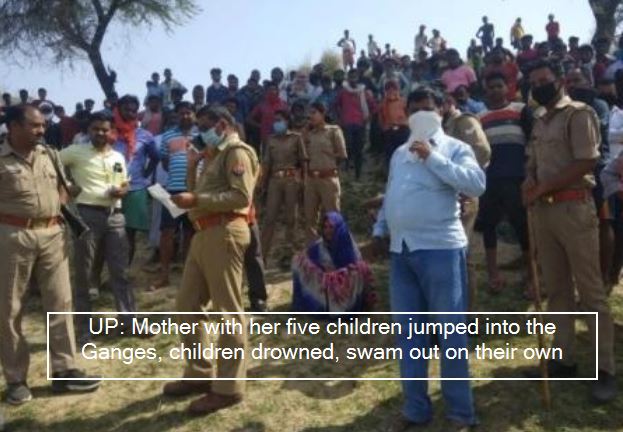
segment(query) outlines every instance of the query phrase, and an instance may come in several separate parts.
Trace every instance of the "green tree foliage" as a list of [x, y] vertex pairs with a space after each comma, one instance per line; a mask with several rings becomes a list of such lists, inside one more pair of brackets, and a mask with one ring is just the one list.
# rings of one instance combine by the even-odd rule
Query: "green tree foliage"
[[109, 96], [114, 92], [116, 77], [116, 73], [105, 66], [101, 52], [102, 44], [112, 22], [132, 27], [162, 24], [168, 32], [199, 12], [197, 2], [193, 0], [0, 0], [0, 50], [10, 55], [22, 55], [30, 59], [40, 57], [51, 57], [57, 64], [80, 59], [89, 61], [105, 95]]

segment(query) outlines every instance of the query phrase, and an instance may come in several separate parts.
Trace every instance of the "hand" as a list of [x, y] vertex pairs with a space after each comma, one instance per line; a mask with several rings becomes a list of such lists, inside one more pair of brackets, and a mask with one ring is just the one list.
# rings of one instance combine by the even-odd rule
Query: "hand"
[[171, 199], [179, 208], [184, 209], [189, 209], [195, 207], [197, 204], [197, 197], [194, 193], [184, 192], [172, 196]]
[[118, 187], [114, 186], [110, 189], [109, 193], [111, 197], [119, 199], [119, 198], [123, 198], [128, 193], [129, 189], [129, 184], [128, 182], [124, 182]]
[[427, 143], [421, 142], [417, 142], [417, 141], [413, 143], [412, 144], [409, 150], [420, 158], [425, 161], [430, 155], [432, 150], [431, 151], [431, 146]]

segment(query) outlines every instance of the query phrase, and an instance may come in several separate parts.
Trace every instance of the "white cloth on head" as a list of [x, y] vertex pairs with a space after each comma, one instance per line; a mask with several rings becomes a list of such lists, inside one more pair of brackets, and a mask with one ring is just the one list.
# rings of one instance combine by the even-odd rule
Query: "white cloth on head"
[[409, 117], [408, 122], [411, 133], [407, 142], [412, 143], [416, 141], [421, 142], [426, 142], [432, 138], [437, 132], [443, 129], [442, 124], [442, 117], [434, 111], [418, 111]]

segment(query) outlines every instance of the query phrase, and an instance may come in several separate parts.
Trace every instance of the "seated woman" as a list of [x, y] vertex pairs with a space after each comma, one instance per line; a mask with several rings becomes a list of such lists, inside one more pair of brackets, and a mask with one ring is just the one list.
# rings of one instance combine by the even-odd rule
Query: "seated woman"
[[341, 214], [334, 212], [329, 212], [322, 218], [322, 237], [296, 256], [293, 260], [293, 300], [292, 305], [293, 311], [302, 312], [352, 312], [370, 310], [376, 299], [376, 294], [372, 288], [372, 274], [366, 262], [362, 260], [359, 250]]

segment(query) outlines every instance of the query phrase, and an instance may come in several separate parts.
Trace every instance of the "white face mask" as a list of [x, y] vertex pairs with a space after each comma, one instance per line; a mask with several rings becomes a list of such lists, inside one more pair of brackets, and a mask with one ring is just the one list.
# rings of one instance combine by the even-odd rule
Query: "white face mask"
[[409, 121], [409, 126], [411, 131], [411, 135], [409, 139], [411, 143], [415, 141], [426, 142], [431, 139], [434, 135], [442, 129], [442, 117], [434, 111], [419, 111], [410, 116]]

